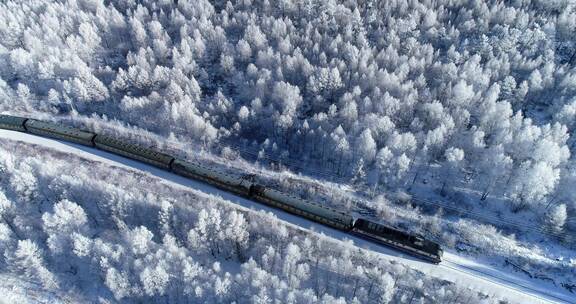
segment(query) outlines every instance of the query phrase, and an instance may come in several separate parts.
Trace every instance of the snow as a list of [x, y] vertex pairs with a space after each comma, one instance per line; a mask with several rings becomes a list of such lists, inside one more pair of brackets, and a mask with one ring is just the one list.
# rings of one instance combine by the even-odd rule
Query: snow
[[15, 140], [31, 144], [39, 145], [62, 152], [74, 154], [80, 157], [114, 166], [140, 170], [160, 178], [172, 186], [191, 188], [213, 195], [221, 197], [231, 202], [250, 209], [263, 210], [274, 213], [278, 218], [293, 225], [327, 235], [339, 240], [352, 240], [357, 247], [368, 249], [383, 258], [399, 261], [432, 276], [455, 282], [463, 283], [480, 292], [507, 299], [512, 302], [525, 303], [576, 303], [576, 297], [561, 289], [550, 284], [521, 277], [514, 273], [508, 273], [471, 259], [463, 258], [452, 252], [445, 252], [445, 261], [438, 265], [429, 264], [390, 249], [366, 241], [336, 230], [317, 224], [301, 218], [231, 194], [203, 183], [187, 179], [151, 166], [102, 151], [88, 147], [35, 136], [23, 133], [4, 130], [0, 130], [0, 138]]
[[35, 303], [66, 303], [81, 302], [74, 298], [75, 301], [69, 298], [63, 298], [52, 292], [46, 290], [41, 286], [36, 283], [27, 281], [22, 279], [11, 276], [0, 274], [0, 304], [11, 304], [16, 303], [20, 304]]

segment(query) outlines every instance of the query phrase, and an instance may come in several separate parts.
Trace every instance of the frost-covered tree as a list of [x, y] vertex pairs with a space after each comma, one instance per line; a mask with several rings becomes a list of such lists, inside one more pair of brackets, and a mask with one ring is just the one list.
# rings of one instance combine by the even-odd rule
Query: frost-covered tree
[[213, 255], [219, 252], [217, 241], [217, 237], [221, 232], [221, 217], [220, 212], [216, 209], [209, 210], [202, 210], [199, 214], [198, 221], [195, 226], [188, 234], [188, 242], [192, 248], [205, 249], [209, 250]]
[[131, 286], [126, 274], [119, 272], [116, 268], [111, 268], [107, 270], [105, 277], [105, 284], [110, 290], [113, 294], [116, 299], [119, 300], [126, 297], [131, 295]]
[[26, 240], [19, 240], [14, 251], [4, 251], [5, 259], [12, 271], [23, 275], [29, 279], [36, 280], [47, 288], [58, 288], [58, 282], [55, 277], [46, 267], [42, 251], [37, 244], [27, 238]]
[[358, 157], [364, 159], [367, 163], [371, 163], [374, 159], [376, 154], [377, 145], [373, 138], [370, 130], [366, 128], [361, 134], [356, 143]]
[[235, 211], [233, 211], [228, 213], [226, 218], [223, 238], [227, 245], [227, 250], [233, 251], [237, 257], [241, 259], [248, 245], [249, 234], [248, 229], [248, 224], [243, 214]]
[[567, 208], [565, 204], [558, 204], [549, 210], [547, 214], [546, 213], [545, 224], [551, 229], [556, 232], [562, 232], [567, 219]]
[[445, 188], [447, 183], [451, 180], [457, 179], [458, 170], [461, 166], [461, 163], [464, 159], [464, 153], [463, 149], [451, 147], [445, 151], [445, 157], [448, 164], [446, 176], [444, 182], [440, 191], [444, 194]]
[[55, 204], [53, 213], [45, 213], [42, 217], [44, 231], [47, 233], [48, 237], [47, 243], [51, 251], [56, 254], [70, 251], [69, 245], [70, 247], [71, 236], [75, 233], [87, 233], [88, 229], [87, 225], [88, 219], [82, 207], [73, 202], [65, 199]]
[[130, 246], [131, 252], [135, 255], [143, 255], [147, 254], [150, 249], [153, 236], [153, 233], [144, 226], [140, 226], [126, 232], [125, 237], [126, 241]]
[[6, 196], [3, 191], [0, 190], [0, 217], [2, 217], [5, 221], [7, 217], [9, 212], [12, 207], [12, 203], [11, 202]]
[[309, 275], [309, 267], [305, 262], [301, 261], [302, 257], [301, 250], [296, 244], [290, 243], [286, 248], [285, 253], [283, 259], [282, 271], [284, 274], [290, 288], [298, 287], [301, 281], [307, 279]]
[[145, 294], [149, 296], [163, 296], [166, 292], [166, 288], [169, 283], [169, 275], [160, 263], [154, 267], [146, 267], [140, 274], [139, 278], [144, 290]]

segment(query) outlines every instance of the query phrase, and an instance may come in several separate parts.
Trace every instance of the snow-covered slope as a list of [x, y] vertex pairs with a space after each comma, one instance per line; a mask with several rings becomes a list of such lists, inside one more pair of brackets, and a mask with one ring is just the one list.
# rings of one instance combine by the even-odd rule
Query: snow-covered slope
[[205, 184], [187, 179], [156, 168], [95, 149], [12, 131], [0, 130], [0, 137], [4, 140], [14, 140], [46, 147], [52, 150], [73, 154], [77, 156], [110, 166], [115, 166], [135, 170], [139, 170], [160, 178], [166, 183], [174, 187], [190, 187], [212, 195], [215, 195], [247, 208], [272, 212], [280, 219], [302, 228], [324, 234], [339, 240], [352, 240], [356, 246], [373, 251], [381, 258], [397, 261], [423, 272], [427, 275], [451, 281], [484, 293], [514, 302], [523, 303], [554, 302], [574, 303], [574, 297], [566, 292], [548, 284], [519, 277], [518, 275], [507, 273], [458, 256], [450, 252], [445, 252], [445, 261], [438, 266], [416, 260], [390, 249], [379, 246], [329, 228], [233, 195]]

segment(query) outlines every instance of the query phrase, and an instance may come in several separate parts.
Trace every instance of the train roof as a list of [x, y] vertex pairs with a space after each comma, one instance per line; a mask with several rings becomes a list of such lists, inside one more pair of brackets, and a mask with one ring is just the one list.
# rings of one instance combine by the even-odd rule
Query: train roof
[[126, 151], [152, 159], [156, 159], [164, 163], [168, 163], [174, 158], [169, 155], [149, 148], [145, 148], [133, 143], [129, 142], [128, 140], [118, 139], [110, 136], [102, 135], [98, 134], [95, 139], [95, 142], [101, 144], [119, 148]]
[[44, 130], [50, 131], [59, 134], [71, 136], [75, 137], [79, 139], [90, 141], [95, 134], [95, 133], [80, 130], [76, 128], [65, 126], [59, 124], [32, 119], [28, 119], [26, 122], [26, 127], [28, 128]]
[[290, 194], [285, 193], [275, 189], [267, 188], [266, 187], [265, 192], [269, 195], [273, 197], [277, 198], [281, 201], [286, 201], [295, 207], [296, 207], [319, 216], [335, 219], [337, 219], [344, 223], [348, 224], [352, 224], [354, 220], [352, 216], [343, 212], [324, 206], [320, 204], [303, 199]]

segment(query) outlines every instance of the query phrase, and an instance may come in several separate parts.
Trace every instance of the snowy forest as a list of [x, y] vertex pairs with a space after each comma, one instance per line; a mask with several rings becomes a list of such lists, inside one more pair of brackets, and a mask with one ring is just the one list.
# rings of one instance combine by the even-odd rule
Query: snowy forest
[[[576, 291], [576, 137], [576, 4], [568, 0], [523, 0], [501, 1], [461, 0], [338, 0], [52, 0], [0, 1], [0, 111], [55, 121], [64, 121], [106, 132], [163, 143], [178, 143], [184, 155], [192, 149], [219, 153], [220, 162], [280, 171], [265, 178], [281, 187], [347, 210], [369, 208], [377, 219], [404, 226], [463, 254], [489, 254], [542, 274], [564, 276], [563, 281]], [[457, 285], [441, 282], [393, 263], [370, 269], [369, 264], [384, 262], [328, 244], [287, 228], [271, 219], [277, 230], [262, 236], [255, 232], [269, 215], [208, 206], [217, 201], [184, 194], [162, 203], [131, 179], [121, 183], [136, 193], [124, 193], [119, 186], [87, 183], [94, 177], [62, 178], [44, 163], [22, 156], [0, 154], [0, 172], [11, 177], [0, 178], [0, 229], [1, 245], [0, 265], [12, 265], [11, 272], [41, 277], [47, 288], [86, 271], [102, 280], [98, 288], [108, 291], [106, 298], [138, 302], [161, 301], [265, 302], [274, 299], [282, 302], [349, 301], [402, 302], [423, 301], [452, 302], [496, 301]], [[487, 215], [494, 220], [474, 222], [446, 209], [427, 210], [388, 193], [399, 193], [446, 201], [452, 206]], [[170, 225], [166, 213], [184, 200], [193, 202], [200, 209], [174, 212], [185, 217]], [[311, 252], [332, 251], [340, 260], [310, 261]], [[336, 286], [325, 283], [331, 273], [342, 274]], [[206, 239], [206, 229], [218, 229], [218, 239]], [[247, 165], [237, 156], [254, 155], [256, 161]], [[226, 248], [235, 255], [222, 257], [219, 247]], [[378, 286], [368, 286], [369, 278], [379, 277]], [[191, 281], [199, 290], [185, 290]], [[223, 232], [239, 225], [245, 230]], [[160, 261], [175, 259], [175, 267]], [[87, 194], [105, 197], [97, 202]], [[261, 285], [249, 286], [249, 280], [257, 280]], [[40, 189], [32, 184], [43, 178]], [[186, 268], [190, 273], [171, 274]], [[24, 209], [14, 207], [28, 201]]]
[[252, 148], [283, 161], [298, 160], [307, 166], [372, 187], [408, 187], [432, 169], [436, 175], [434, 187], [445, 191], [446, 185], [462, 179], [483, 200], [491, 195], [507, 197], [511, 210], [533, 209], [542, 213], [555, 206], [561, 223], [563, 214], [574, 214], [574, 194], [570, 186], [575, 182], [574, 139], [570, 135], [576, 125], [576, 87], [575, 55], [576, 11], [569, 1], [371, 1], [183, 1], [73, 0], [69, 1], [7, 1], [0, 4], [0, 86], [3, 109], [114, 119], [163, 135], [207, 144], [230, 143], [240, 147]]
[[[37, 146], [0, 140], [0, 247], [0, 266], [3, 275], [15, 274], [40, 285], [40, 289], [60, 292], [49, 303], [271, 303], [418, 303], [441, 302], [493, 303], [499, 300], [469, 289], [466, 285], [425, 276], [418, 270], [394, 261], [382, 259], [368, 251], [284, 224], [268, 213], [242, 209], [213, 195], [170, 185], [146, 174], [132, 170], [104, 165]], [[14, 157], [9, 151], [21, 151]]]

